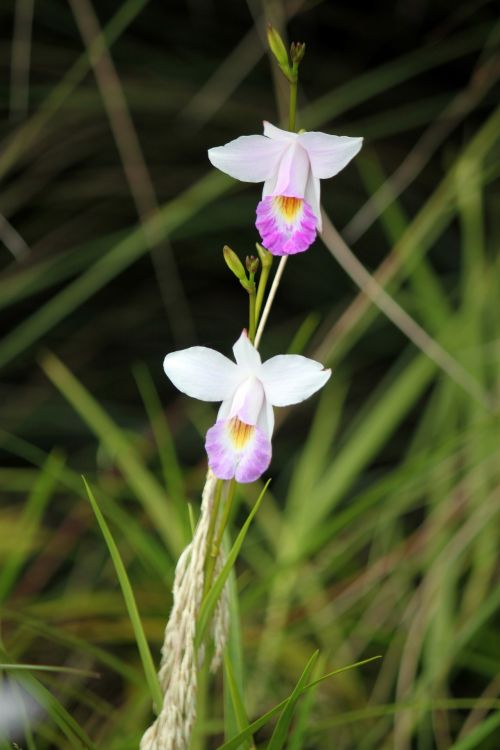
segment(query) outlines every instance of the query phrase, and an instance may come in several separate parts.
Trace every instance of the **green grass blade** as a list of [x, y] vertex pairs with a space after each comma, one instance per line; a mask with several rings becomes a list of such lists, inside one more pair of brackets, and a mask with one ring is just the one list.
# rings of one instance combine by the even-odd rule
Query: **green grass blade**
[[57, 357], [52, 354], [45, 354], [41, 366], [49, 378], [71, 404], [112, 455], [126, 478], [130, 486], [142, 503], [159, 530], [173, 555], [178, 555], [182, 549], [184, 536], [175, 515], [170, 513], [165, 493], [152, 474], [143, 464], [138, 454], [119, 428], [91, 395]]
[[286, 742], [289, 729], [295, 710], [298, 701], [302, 694], [308, 679], [315, 665], [319, 655], [319, 651], [315, 651], [310, 658], [299, 679], [292, 693], [286, 703], [282, 713], [276, 725], [269, 743], [266, 750], [282, 750]]
[[102, 53], [103, 48], [112, 46], [150, 0], [126, 0], [107, 24], [102, 33], [96, 39], [89, 51], [82, 54], [62, 79], [54, 88], [35, 114], [18, 130], [15, 136], [4, 150], [0, 158], [0, 176], [4, 175], [37, 137], [53, 115], [57, 112], [79, 84], [83, 81], [91, 66], [90, 61], [91, 54], [96, 55]]
[[[227, 582], [229, 615], [229, 632], [225, 652], [230, 662], [233, 677], [239, 695], [244, 696], [244, 683], [243, 660], [241, 630], [239, 604], [235, 572], [233, 567]], [[223, 688], [224, 710], [224, 722], [225, 740], [229, 739], [236, 735], [241, 729], [238, 725], [238, 719], [234, 708], [230, 689], [227, 680], [224, 679]], [[223, 543], [226, 555], [230, 548], [227, 530]]]
[[314, 719], [310, 716], [314, 707], [316, 698], [316, 688], [312, 688], [306, 692], [302, 701], [297, 708], [293, 730], [289, 737], [289, 741], [287, 746], [287, 750], [302, 750], [306, 745], [306, 739], [310, 726], [314, 726]]
[[19, 529], [21, 530], [23, 543], [4, 561], [0, 574], [0, 602], [4, 601], [15, 582], [17, 576], [23, 565], [26, 558], [30, 553], [30, 543], [39, 525], [43, 513], [56, 487], [65, 462], [56, 452], [49, 455], [28, 499], [22, 514], [19, 519]]
[[189, 220], [203, 207], [227, 191], [232, 183], [226, 176], [215, 172], [210, 172], [175, 199], [163, 206], [156, 215], [142, 226], [133, 229], [127, 237], [115, 245], [78, 278], [53, 297], [0, 341], [0, 368], [4, 366], [43, 336], [112, 280], [149, 251], [146, 236], [169, 237], [173, 231]]
[[66, 736], [71, 743], [72, 747], [78, 748], [80, 750], [82, 746], [88, 750], [96, 750], [96, 746], [79, 724], [49, 690], [32, 676], [29, 680], [23, 679], [22, 685], [32, 696], [49, 714], [55, 723]]
[[500, 710], [488, 717], [477, 726], [465, 737], [451, 746], [450, 750], [475, 750], [476, 748], [485, 747], [481, 743], [494, 732], [500, 725]]
[[[226, 650], [223, 657], [224, 669], [224, 685], [228, 688], [227, 692], [231, 707], [236, 720], [236, 731], [241, 732], [245, 730], [249, 727], [249, 722], [241, 693], [235, 677], [231, 661]], [[240, 748], [246, 749], [251, 747], [251, 736], [241, 743]]]
[[78, 675], [97, 678], [101, 675], [97, 673], [89, 670], [53, 665], [25, 664], [0, 663], [0, 670], [13, 671], [11, 672], [22, 671], [28, 671], [53, 672]]
[[160, 687], [150, 650], [146, 638], [132, 588], [118, 549], [107, 524], [87, 481], [83, 478], [88, 497], [111, 556], [117, 575], [134, 632], [146, 679], [154, 705], [159, 712], [163, 702], [163, 694]]
[[156, 388], [149, 370], [144, 364], [133, 367], [133, 373], [154, 435], [162, 470], [164, 483], [175, 507], [177, 515], [181, 521], [185, 534], [184, 544], [188, 544], [191, 538], [189, 521], [183, 473], [177, 457], [174, 441]]
[[[275, 706], [252, 723], [237, 736], [217, 747], [217, 750], [237, 750], [244, 739], [252, 736], [285, 707], [289, 699], [287, 698]], [[376, 656], [346, 666], [335, 670], [321, 677], [302, 687], [302, 693], [317, 685], [325, 680], [342, 673], [362, 666], [380, 658], [380, 656]]]
[[482, 25], [456, 35], [441, 43], [428, 46], [425, 50], [419, 49], [370, 71], [317, 99], [301, 111], [301, 125], [307, 129], [313, 129], [362, 102], [366, 102], [374, 96], [408, 80], [425, 71], [444, 64], [449, 61], [462, 57], [481, 46], [489, 29]]
[[[95, 745], [79, 724], [53, 694], [33, 676], [25, 674], [18, 679], [19, 685], [25, 689], [47, 713], [69, 741], [71, 747], [78, 748], [79, 750], [83, 747], [89, 750], [96, 750]], [[4, 658], [8, 660], [8, 656], [0, 644], [0, 652]]]

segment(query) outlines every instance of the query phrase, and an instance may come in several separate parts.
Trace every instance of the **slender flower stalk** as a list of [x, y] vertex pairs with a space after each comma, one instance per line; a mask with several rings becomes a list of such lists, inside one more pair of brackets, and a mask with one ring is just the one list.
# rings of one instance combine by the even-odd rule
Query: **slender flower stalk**
[[[226, 528], [232, 506], [234, 497], [236, 484], [234, 480], [229, 480], [231, 481], [222, 483], [226, 489], [222, 512], [216, 535], [212, 537], [207, 545], [207, 553], [205, 566], [204, 583], [204, 597], [208, 592], [213, 582], [213, 578], [218, 564], [222, 557], [221, 552], [222, 539]], [[215, 516], [216, 512], [214, 507], [213, 515]]]
[[224, 482], [218, 479], [214, 493], [214, 500], [210, 515], [207, 533], [206, 547], [204, 565], [204, 573], [203, 596], [207, 593], [209, 586], [208, 582], [211, 575], [209, 577], [209, 568], [213, 569], [215, 562], [211, 563], [212, 549], [216, 523], [218, 518]]
[[261, 271], [257, 290], [255, 311], [256, 325], [258, 325], [265, 292], [271, 269], [273, 256], [269, 253], [257, 242], [256, 245], [261, 263]]
[[256, 331], [256, 291], [254, 286], [253, 291], [249, 293], [249, 328], [248, 333], [250, 342], [254, 342]]
[[287, 260], [287, 256], [283, 256], [280, 261], [267, 299], [257, 331], [255, 339], [255, 347], [258, 348], [270, 313], [271, 308], [279, 286], [282, 276], [284, 272]]
[[256, 329], [256, 291], [255, 274], [259, 266], [259, 259], [253, 256], [247, 256], [246, 263], [247, 269], [249, 273], [248, 285], [249, 303], [249, 322], [248, 335], [251, 343], [253, 343], [255, 337]]

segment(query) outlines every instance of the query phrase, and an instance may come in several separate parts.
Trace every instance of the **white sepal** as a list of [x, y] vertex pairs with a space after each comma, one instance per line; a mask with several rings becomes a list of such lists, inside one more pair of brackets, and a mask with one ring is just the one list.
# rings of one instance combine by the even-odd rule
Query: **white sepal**
[[247, 331], [244, 329], [236, 343], [233, 346], [233, 352], [237, 365], [250, 373], [255, 373], [261, 365], [261, 358], [259, 353], [255, 347], [251, 343], [248, 337]]
[[325, 385], [331, 375], [331, 370], [323, 368], [323, 364], [299, 355], [278, 355], [263, 363], [260, 375], [268, 401], [274, 406], [285, 406], [295, 404], [305, 400]]
[[212, 165], [234, 178], [242, 181], [259, 183], [269, 179], [276, 171], [283, 152], [289, 145], [282, 141], [273, 140], [261, 135], [252, 135], [250, 136], [242, 136], [222, 146], [209, 149], [208, 156]]
[[206, 347], [197, 346], [170, 353], [164, 358], [164, 369], [166, 374], [177, 388], [182, 392], [194, 398], [206, 401], [223, 401], [232, 397], [242, 379], [241, 369], [225, 356], [216, 351]]
[[319, 232], [322, 230], [322, 223], [320, 199], [320, 182], [319, 178], [315, 177], [312, 171], [310, 171], [308, 178], [304, 197], [311, 207], [315, 216], [317, 221], [316, 225]]
[[297, 134], [293, 132], [281, 129], [267, 121], [263, 121], [264, 135], [274, 140], [278, 140], [290, 142], [297, 139]]
[[321, 179], [331, 178], [343, 169], [359, 152], [363, 143], [363, 139], [359, 137], [338, 136], [312, 131], [298, 135], [298, 141], [308, 154], [312, 171], [315, 177]]

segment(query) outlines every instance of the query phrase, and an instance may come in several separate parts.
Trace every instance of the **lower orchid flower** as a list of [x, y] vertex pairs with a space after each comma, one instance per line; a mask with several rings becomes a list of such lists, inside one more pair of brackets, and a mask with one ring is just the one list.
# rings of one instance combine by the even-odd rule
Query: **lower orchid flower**
[[253, 482], [261, 476], [270, 464], [272, 452], [271, 439], [274, 426], [273, 406], [287, 406], [301, 402], [323, 387], [330, 377], [331, 371], [315, 361], [299, 355], [278, 355], [262, 363], [260, 355], [244, 330], [232, 349], [236, 362], [209, 348], [197, 346], [167, 354], [164, 361], [165, 373], [180, 391], [192, 397], [206, 401], [222, 402], [216, 422], [207, 432], [205, 445], [210, 468], [219, 479], [227, 480], [233, 478], [242, 483]]
[[320, 180], [332, 177], [342, 170], [361, 149], [363, 139], [359, 137], [336, 136], [317, 132], [305, 132], [297, 133], [286, 131], [264, 122], [264, 135], [242, 136], [223, 146], [209, 149], [208, 153], [209, 159], [214, 166], [238, 180], [249, 182], [264, 182], [263, 196], [257, 207], [256, 226], [261, 236], [263, 245], [274, 255], [284, 255], [295, 254], [307, 250], [314, 241], [317, 231], [321, 231], [320, 192]]

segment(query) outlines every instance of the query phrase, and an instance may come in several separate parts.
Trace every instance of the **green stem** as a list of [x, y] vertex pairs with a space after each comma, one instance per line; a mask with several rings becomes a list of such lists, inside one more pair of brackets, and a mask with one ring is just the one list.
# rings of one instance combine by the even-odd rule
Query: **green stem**
[[216, 522], [219, 511], [223, 485], [224, 481], [219, 479], [216, 485], [214, 498], [214, 502], [209, 523], [209, 527], [207, 533], [207, 538], [206, 553], [204, 569], [204, 597], [210, 586], [213, 570], [213, 565], [211, 553]]
[[[224, 504], [221, 520], [214, 540], [215, 521], [220, 504], [221, 493], [219, 492], [216, 510], [216, 502], [214, 502], [213, 514], [210, 522], [211, 530], [210, 540], [207, 536], [207, 555], [205, 569], [205, 574], [203, 598], [206, 596], [212, 584], [215, 566], [220, 550], [222, 539], [232, 505], [235, 491], [236, 483], [234, 479], [227, 483], [228, 489]], [[222, 481], [219, 481], [222, 486]]]
[[257, 291], [255, 307], [255, 322], [257, 327], [259, 321], [263, 300], [266, 288], [270, 273], [271, 266], [269, 265], [262, 266]]
[[255, 282], [253, 286], [253, 291], [249, 291], [249, 331], [248, 333], [251, 344], [254, 342], [256, 330], [256, 299]]
[[292, 80], [290, 80], [290, 89], [289, 112], [289, 131], [295, 132], [296, 128], [297, 93], [298, 83], [298, 65], [295, 63], [293, 63], [292, 72]]
[[226, 497], [222, 515], [220, 524], [214, 544], [214, 556], [216, 560], [219, 554], [224, 532], [227, 524], [232, 507], [236, 486], [236, 482], [233, 478], [229, 483], [227, 497]]

